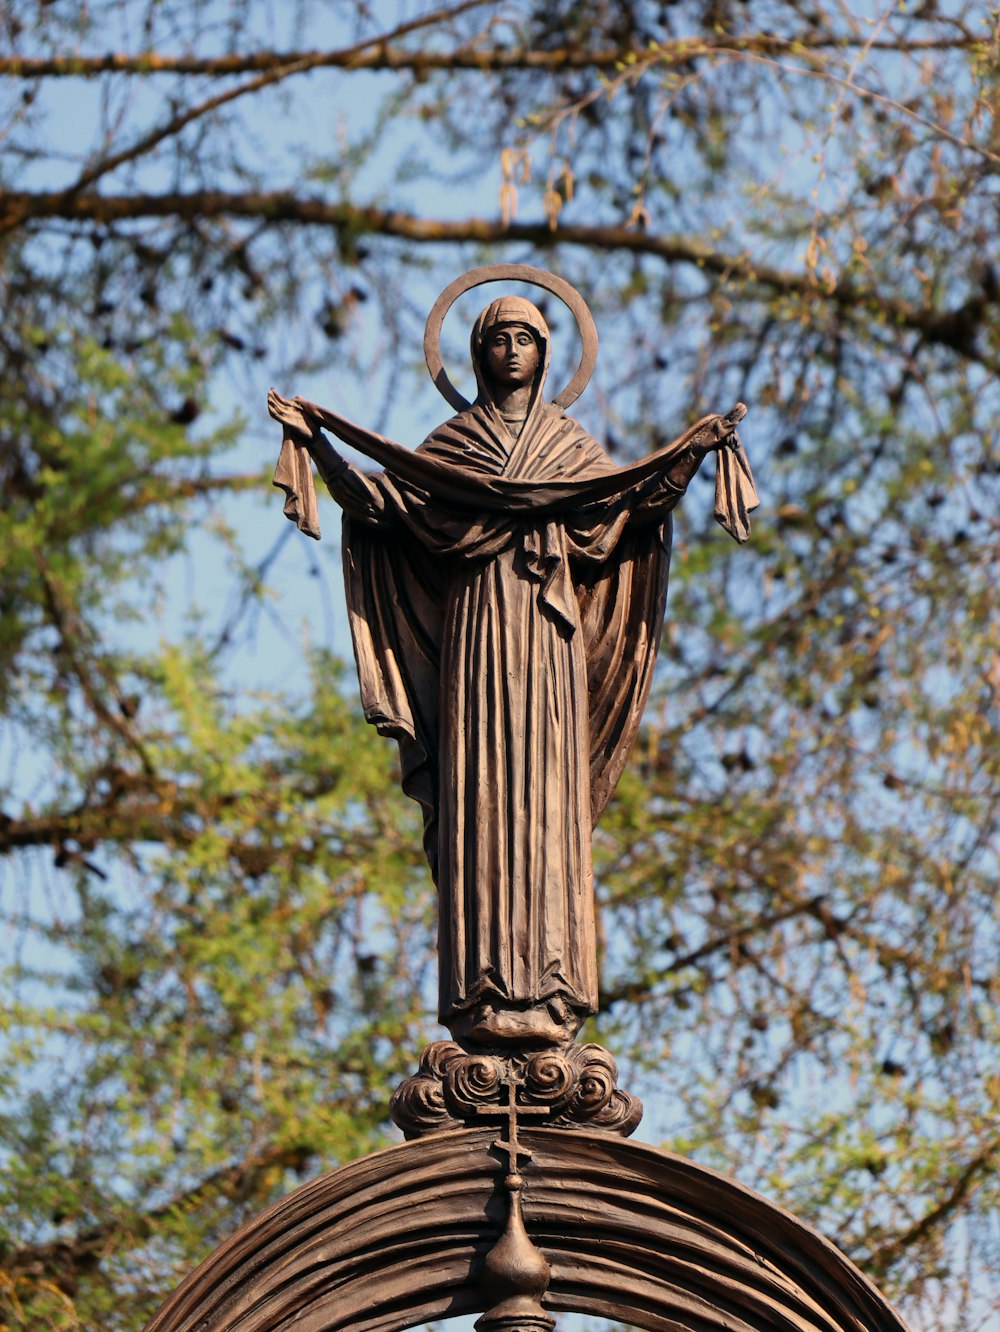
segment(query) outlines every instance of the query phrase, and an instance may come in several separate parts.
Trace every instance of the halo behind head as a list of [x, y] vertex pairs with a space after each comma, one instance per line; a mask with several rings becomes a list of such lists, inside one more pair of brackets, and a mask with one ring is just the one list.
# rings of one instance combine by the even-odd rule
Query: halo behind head
[[[596, 363], [598, 338], [591, 312], [580, 294], [568, 283], [550, 272], [528, 265], [497, 264], [473, 269], [456, 279], [441, 293], [428, 316], [424, 339], [424, 353], [429, 372], [435, 385], [452, 407], [461, 412], [472, 405], [452, 384], [444, 368], [440, 352], [440, 332], [445, 316], [455, 300], [467, 290], [493, 281], [521, 281], [551, 292], [566, 304], [574, 316], [580, 330], [583, 347], [580, 363], [570, 382], [553, 400], [554, 405], [564, 409], [577, 399], [589, 381]], [[534, 317], [521, 316], [503, 321], [524, 323], [550, 342], [548, 328], [540, 313], [531, 302], [519, 297], [505, 296], [495, 301], [481, 314], [477, 324], [495, 307], [534, 312]]]

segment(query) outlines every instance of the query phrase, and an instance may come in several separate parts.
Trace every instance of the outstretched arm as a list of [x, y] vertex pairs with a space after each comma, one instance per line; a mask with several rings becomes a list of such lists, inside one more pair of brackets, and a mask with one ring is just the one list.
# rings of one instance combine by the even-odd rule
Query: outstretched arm
[[715, 418], [706, 428], [699, 430], [663, 472], [640, 485], [631, 508], [631, 516], [634, 521], [653, 521], [674, 508], [707, 455], [732, 446], [737, 425], [747, 414], [747, 407], [739, 402], [728, 414]]
[[280, 423], [297, 444], [307, 449], [331, 495], [349, 516], [373, 525], [383, 522], [386, 516], [385, 498], [376, 480], [352, 465], [339, 454], [303, 407], [299, 399], [285, 399], [272, 388], [268, 393], [268, 410], [270, 415]]

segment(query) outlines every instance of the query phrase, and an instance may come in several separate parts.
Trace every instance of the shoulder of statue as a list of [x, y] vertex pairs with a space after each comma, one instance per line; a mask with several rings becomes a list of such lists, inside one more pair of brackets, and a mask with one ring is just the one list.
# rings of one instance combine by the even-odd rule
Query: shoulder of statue
[[546, 434], [561, 436], [568, 442], [580, 445], [597, 455], [606, 456], [606, 451], [603, 447], [577, 419], [568, 415], [563, 409], [551, 404], [544, 404]]
[[484, 409], [477, 403], [444, 421], [432, 430], [418, 447], [417, 451], [444, 444], [481, 432], [486, 419]]

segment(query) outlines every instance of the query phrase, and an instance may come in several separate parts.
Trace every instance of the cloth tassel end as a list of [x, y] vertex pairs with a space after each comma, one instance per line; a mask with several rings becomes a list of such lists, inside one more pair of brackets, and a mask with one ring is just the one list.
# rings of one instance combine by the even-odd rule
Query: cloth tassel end
[[717, 454], [714, 518], [738, 543], [743, 544], [748, 540], [751, 529], [749, 515], [760, 503], [750, 466], [739, 440], [734, 435], [733, 442], [722, 447]]
[[294, 522], [299, 530], [318, 541], [321, 537], [317, 501], [310, 456], [307, 447], [299, 442], [291, 435], [286, 433], [283, 438], [279, 457], [271, 484], [285, 492], [286, 497], [283, 510], [285, 517]]

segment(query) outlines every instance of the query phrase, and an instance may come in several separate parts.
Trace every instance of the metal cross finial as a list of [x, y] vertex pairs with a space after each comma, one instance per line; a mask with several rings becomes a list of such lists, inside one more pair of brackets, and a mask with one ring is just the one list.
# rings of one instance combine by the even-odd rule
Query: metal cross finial
[[543, 1309], [540, 1301], [548, 1286], [551, 1273], [548, 1262], [528, 1236], [524, 1225], [521, 1196], [526, 1184], [519, 1167], [531, 1159], [531, 1153], [520, 1144], [518, 1134], [518, 1116], [548, 1117], [550, 1107], [526, 1105], [518, 1100], [519, 1081], [512, 1069], [502, 1083], [506, 1090], [506, 1103], [495, 1106], [476, 1106], [476, 1114], [503, 1119], [507, 1130], [491, 1145], [507, 1156], [507, 1167], [504, 1182], [509, 1194], [509, 1209], [504, 1233], [486, 1256], [481, 1279], [483, 1289], [493, 1302], [476, 1323], [477, 1332], [552, 1332], [555, 1320]]

